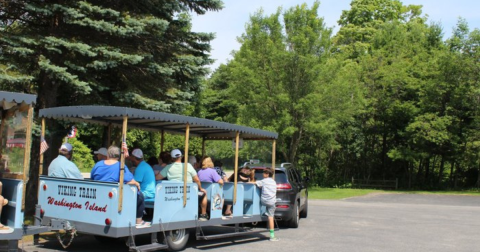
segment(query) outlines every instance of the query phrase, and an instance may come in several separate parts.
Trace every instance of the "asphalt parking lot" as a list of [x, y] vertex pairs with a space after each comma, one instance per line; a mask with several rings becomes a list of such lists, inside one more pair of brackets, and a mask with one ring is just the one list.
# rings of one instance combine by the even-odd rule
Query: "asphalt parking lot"
[[[480, 227], [480, 197], [476, 196], [426, 195], [404, 194], [374, 194], [366, 196], [351, 198], [337, 201], [325, 200], [310, 200], [308, 218], [301, 220], [299, 229], [293, 229], [283, 228], [275, 234], [282, 240], [278, 242], [269, 242], [266, 234], [259, 234], [238, 238], [229, 238], [207, 241], [196, 241], [192, 236], [185, 251], [250, 251], [330, 251], [334, 252], [375, 251], [415, 251], [430, 252], [455, 251], [463, 252], [480, 251], [480, 240], [478, 234]], [[82, 235], [77, 237], [68, 251], [129, 251], [120, 241], [114, 244], [101, 244], [90, 236]], [[54, 239], [43, 242], [41, 246], [23, 245], [24, 251], [64, 251]]]

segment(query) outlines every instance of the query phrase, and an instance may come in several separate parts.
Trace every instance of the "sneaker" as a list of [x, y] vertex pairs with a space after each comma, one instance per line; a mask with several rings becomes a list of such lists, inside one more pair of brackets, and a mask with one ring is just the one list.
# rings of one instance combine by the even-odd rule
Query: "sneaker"
[[208, 215], [206, 214], [200, 214], [199, 219], [197, 220], [202, 221], [207, 221], [208, 219]]
[[146, 228], [151, 227], [151, 222], [148, 222], [142, 221], [142, 223], [138, 223], [136, 224], [136, 228]]
[[275, 237], [268, 239], [273, 242], [281, 240], [279, 238]]

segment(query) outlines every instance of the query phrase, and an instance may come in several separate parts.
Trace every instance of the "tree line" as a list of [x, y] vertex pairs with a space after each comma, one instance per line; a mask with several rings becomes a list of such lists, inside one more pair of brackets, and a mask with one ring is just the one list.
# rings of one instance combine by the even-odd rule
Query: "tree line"
[[[470, 188], [480, 186], [479, 158], [480, 142], [478, 108], [480, 102], [478, 74], [480, 33], [476, 28], [471, 32], [465, 20], [460, 19], [451, 36], [444, 40], [442, 24], [429, 22], [420, 5], [405, 5], [399, 0], [352, 0], [349, 10], [345, 10], [339, 18], [339, 31], [335, 34], [319, 15], [320, 1], [310, 6], [302, 4], [267, 15], [261, 10], [253, 13], [238, 40], [241, 46], [228, 63], [222, 65], [209, 76], [208, 65], [213, 62], [209, 54], [213, 34], [191, 31], [191, 13], [203, 14], [209, 11], [221, 11], [221, 0], [201, 1], [180, 0], [102, 1], [19, 0], [0, 2], [0, 89], [38, 94], [36, 110], [49, 107], [86, 104], [124, 106], [189, 115], [250, 126], [278, 132], [277, 161], [294, 162], [312, 184], [323, 186], [346, 186], [352, 179], [399, 179], [400, 187], [429, 189]], [[158, 149], [148, 147], [158, 145], [158, 135], [133, 131], [129, 135], [129, 145], [150, 149], [149, 155], [157, 155]], [[81, 132], [78, 145], [85, 144], [87, 151], [100, 147], [104, 141], [97, 137], [105, 132], [101, 127], [88, 130], [77, 124]], [[242, 160], [259, 156], [259, 149], [269, 151], [261, 144], [248, 146], [241, 152]], [[218, 143], [208, 146], [220, 158], [232, 158], [232, 151], [226, 151], [228, 144]], [[58, 139], [69, 125], [47, 122], [52, 139]], [[38, 139], [34, 140], [32, 152], [32, 179], [38, 171]], [[28, 188], [36, 188], [35, 181], [31, 180]], [[52, 158], [57, 154], [51, 151], [45, 159]], [[182, 142], [172, 136], [171, 142]], [[50, 149], [61, 144], [59, 139]]]
[[237, 38], [242, 47], [233, 54], [233, 59], [219, 67], [207, 82], [209, 97], [216, 97], [204, 101], [209, 118], [236, 122], [279, 132], [278, 153], [283, 160], [295, 163], [313, 183], [323, 186], [344, 186], [349, 184], [352, 178], [361, 179], [390, 180], [398, 178], [400, 187], [431, 189], [480, 187], [479, 139], [479, 50], [480, 34], [478, 28], [470, 32], [467, 22], [460, 18], [450, 38], [443, 40], [443, 29], [440, 23], [430, 23], [419, 5], [405, 5], [395, 0], [352, 0], [350, 10], [344, 10], [339, 20], [340, 30], [333, 36], [332, 28], [326, 27], [323, 18], [318, 16], [319, 1], [309, 7], [304, 4], [268, 15], [259, 10], [251, 16], [244, 33]]

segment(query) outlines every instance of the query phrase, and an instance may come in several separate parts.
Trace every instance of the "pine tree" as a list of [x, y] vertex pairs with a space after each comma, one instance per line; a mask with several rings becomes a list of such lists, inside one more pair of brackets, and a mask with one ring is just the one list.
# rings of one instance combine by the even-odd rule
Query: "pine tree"
[[163, 111], [181, 111], [199, 90], [199, 81], [207, 72], [206, 66], [212, 62], [208, 53], [210, 49], [209, 41], [213, 39], [213, 34], [192, 32], [189, 11], [198, 14], [203, 14], [207, 11], [221, 9], [221, 0], [203, 1], [178, 0], [174, 1], [150, 0], [129, 1], [121, 0], [110, 1], [100, 0], [72, 1], [58, 0], [16, 0], [0, 2], [0, 86], [3, 90], [8, 88], [39, 94], [39, 108], [62, 105], [85, 104], [124, 105]]

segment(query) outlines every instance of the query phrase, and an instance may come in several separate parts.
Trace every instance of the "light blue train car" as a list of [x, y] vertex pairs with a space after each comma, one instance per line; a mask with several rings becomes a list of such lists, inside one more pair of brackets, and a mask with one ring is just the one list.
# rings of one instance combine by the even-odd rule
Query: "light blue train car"
[[[137, 227], [135, 223], [137, 188], [128, 184], [46, 177], [41, 175], [39, 187], [39, 200], [42, 224], [53, 230], [64, 230], [73, 234], [77, 232], [111, 238], [126, 237], [131, 251], [150, 251], [163, 249], [180, 250], [186, 245], [191, 230], [195, 230], [196, 239], [212, 239], [268, 231], [264, 228], [251, 230], [239, 226], [243, 223], [254, 223], [268, 221], [260, 202], [260, 190], [253, 184], [232, 183], [228, 182], [222, 186], [217, 183], [202, 183], [201, 187], [205, 189], [207, 194], [209, 220], [199, 221], [199, 184], [165, 181], [158, 182], [155, 189], [155, 200], [146, 200], [145, 204], [151, 225]], [[39, 114], [42, 120], [49, 119], [91, 123], [122, 128], [122, 140], [126, 137], [127, 127], [152, 131], [165, 132], [188, 136], [201, 137], [203, 141], [212, 140], [235, 140], [236, 171], [238, 167], [238, 152], [240, 137], [244, 140], [269, 140], [274, 144], [278, 135], [275, 133], [232, 124], [185, 116], [129, 108], [100, 106], [74, 106], [42, 109]], [[151, 244], [136, 246], [134, 236], [151, 233]], [[209, 235], [204, 232], [205, 227], [216, 226], [226, 227], [229, 231], [221, 234]], [[233, 205], [233, 216], [227, 218], [222, 215], [223, 204]], [[185, 137], [185, 160], [188, 160], [189, 137]], [[163, 242], [157, 241], [157, 234], [162, 234], [165, 238]], [[122, 166], [125, 158], [122, 152], [121, 159]]]
[[29, 172], [32, 131], [33, 106], [36, 101], [36, 96], [28, 94], [0, 91], [0, 180], [1, 184], [0, 189], [0, 210], [1, 214], [0, 223], [0, 240], [8, 240], [8, 251], [17, 251], [18, 241], [25, 235], [37, 234], [48, 230], [48, 228], [39, 226], [39, 222], [36, 222], [37, 225], [26, 225], [24, 221], [25, 213], [26, 183], [28, 182]]

